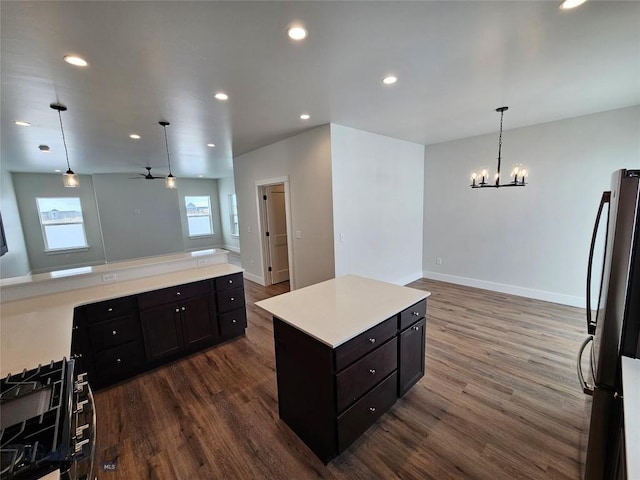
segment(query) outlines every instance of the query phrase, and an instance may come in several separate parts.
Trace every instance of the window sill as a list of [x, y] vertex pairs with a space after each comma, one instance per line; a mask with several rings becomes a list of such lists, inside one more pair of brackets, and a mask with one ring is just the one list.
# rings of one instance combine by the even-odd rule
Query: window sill
[[239, 238], [239, 234], [230, 234], [231, 237], [235, 238]]
[[54, 255], [71, 253], [75, 253], [88, 251], [90, 247], [88, 246], [83, 246], [85, 247], [68, 248], [64, 249], [46, 250], [43, 252], [47, 255]]
[[203, 235], [193, 235], [188, 236], [188, 238], [193, 240], [198, 239], [214, 238], [215, 236], [215, 234], [205, 234]]

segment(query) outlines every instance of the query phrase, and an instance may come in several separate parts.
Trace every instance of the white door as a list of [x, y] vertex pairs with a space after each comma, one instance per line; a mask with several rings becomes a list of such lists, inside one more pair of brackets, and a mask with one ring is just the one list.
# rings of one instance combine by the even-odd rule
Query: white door
[[267, 226], [267, 237], [269, 249], [271, 283], [274, 284], [289, 280], [288, 250], [286, 220], [285, 201], [284, 184], [278, 184], [265, 187], [265, 206]]

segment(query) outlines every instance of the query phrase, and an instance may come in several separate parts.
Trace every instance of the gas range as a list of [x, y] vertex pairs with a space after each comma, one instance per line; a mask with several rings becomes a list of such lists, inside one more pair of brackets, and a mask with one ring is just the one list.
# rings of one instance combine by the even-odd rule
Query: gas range
[[86, 374], [74, 375], [75, 360], [61, 360], [0, 379], [0, 480], [12, 480], [37, 479], [55, 470], [61, 470], [61, 478], [68, 480], [90, 479], [95, 445], [95, 411], [92, 392], [86, 380]]

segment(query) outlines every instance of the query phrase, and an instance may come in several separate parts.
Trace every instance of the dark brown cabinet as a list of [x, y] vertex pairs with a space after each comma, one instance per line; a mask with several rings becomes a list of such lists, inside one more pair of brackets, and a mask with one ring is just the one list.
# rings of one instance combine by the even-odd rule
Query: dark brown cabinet
[[77, 307], [74, 312], [74, 322], [72, 340], [72, 357], [76, 359], [81, 370], [86, 370], [93, 387], [99, 389], [186, 354], [244, 334], [247, 324], [242, 272], [113, 299]]
[[153, 362], [180, 354], [184, 351], [191, 351], [212, 342], [219, 337], [218, 325], [213, 295], [213, 284], [211, 280], [178, 286], [139, 295], [140, 317], [147, 360]]
[[399, 359], [398, 396], [403, 396], [418, 380], [424, 376], [425, 368], [425, 319], [423, 318], [399, 334]]
[[365, 431], [424, 375], [425, 361], [425, 326], [426, 298], [335, 348], [329, 346], [276, 317], [273, 316], [279, 411], [280, 416], [322, 461], [327, 462], [342, 452]]

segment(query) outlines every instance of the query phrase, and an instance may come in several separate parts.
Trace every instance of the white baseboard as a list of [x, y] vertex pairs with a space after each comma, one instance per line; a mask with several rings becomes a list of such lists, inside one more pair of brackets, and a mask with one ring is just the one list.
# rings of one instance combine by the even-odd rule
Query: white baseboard
[[492, 282], [428, 271], [423, 271], [422, 274], [424, 278], [457, 284], [509, 294], [561, 304], [581, 308], [585, 308], [585, 298], [545, 291]]
[[423, 277], [423, 272], [419, 271], [409, 275], [405, 275], [392, 280], [389, 283], [402, 286], [406, 285], [410, 283]]
[[244, 278], [251, 281], [260, 284], [258, 285], [266, 286], [266, 284], [263, 277], [252, 274], [244, 270], [243, 274]]

